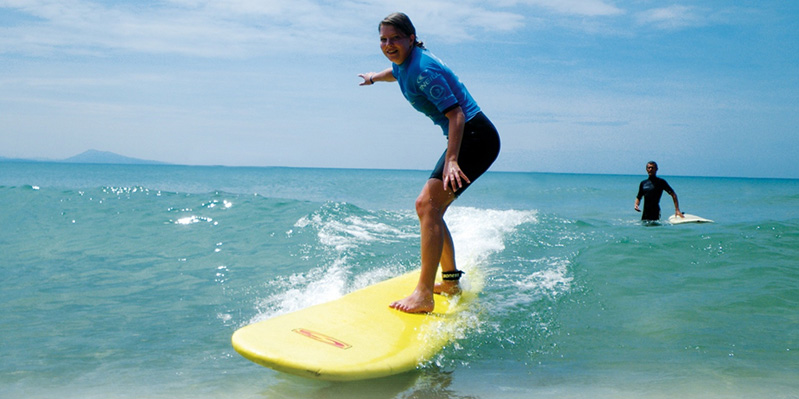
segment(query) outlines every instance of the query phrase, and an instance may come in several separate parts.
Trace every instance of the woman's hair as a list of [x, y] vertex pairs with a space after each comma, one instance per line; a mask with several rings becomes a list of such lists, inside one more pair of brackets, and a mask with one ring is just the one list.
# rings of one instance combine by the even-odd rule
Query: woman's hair
[[421, 48], [425, 48], [423, 42], [419, 41], [415, 28], [410, 19], [406, 14], [400, 12], [396, 12], [389, 15], [382, 20], [378, 26], [378, 32], [383, 25], [389, 25], [394, 27], [407, 36], [415, 35], [414, 46]]

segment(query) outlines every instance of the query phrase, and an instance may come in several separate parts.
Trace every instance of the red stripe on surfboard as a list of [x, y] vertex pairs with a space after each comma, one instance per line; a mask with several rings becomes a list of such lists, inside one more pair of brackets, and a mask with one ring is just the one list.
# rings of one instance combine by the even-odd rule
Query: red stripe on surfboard
[[296, 333], [315, 340], [341, 349], [348, 349], [352, 347], [351, 345], [337, 339], [324, 334], [319, 333], [314, 331], [301, 328], [291, 330]]

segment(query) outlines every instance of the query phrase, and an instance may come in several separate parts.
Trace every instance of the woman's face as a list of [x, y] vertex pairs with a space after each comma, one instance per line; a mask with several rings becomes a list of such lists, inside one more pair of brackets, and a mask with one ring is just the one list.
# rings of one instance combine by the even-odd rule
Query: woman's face
[[402, 64], [409, 55], [413, 49], [415, 39], [415, 35], [406, 36], [400, 31], [393, 26], [385, 24], [380, 26], [380, 44], [383, 54], [392, 62], [397, 65]]

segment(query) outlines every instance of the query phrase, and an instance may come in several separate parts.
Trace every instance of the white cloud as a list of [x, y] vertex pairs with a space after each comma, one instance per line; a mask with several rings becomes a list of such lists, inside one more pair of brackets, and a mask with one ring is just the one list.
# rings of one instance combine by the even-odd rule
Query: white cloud
[[705, 19], [698, 14], [698, 10], [694, 7], [679, 5], [672, 5], [672, 6], [647, 10], [636, 14], [636, 21], [642, 25], [650, 25], [660, 29], [670, 30], [674, 30], [688, 27], [705, 25]]
[[556, 13], [572, 15], [589, 16], [609, 16], [623, 14], [623, 10], [608, 2], [600, 0], [520, 0], [510, 2], [511, 4], [520, 3], [540, 7]]
[[[340, 52], [354, 43], [363, 43], [372, 39], [366, 32], [375, 32], [380, 19], [393, 10], [383, 1], [352, 2], [348, 1], [330, 3], [306, 0], [280, 1], [237, 0], [224, 2], [205, 0], [177, 0], [156, 4], [101, 2], [82, 0], [33, 1], [0, 1], [0, 9], [13, 9], [16, 15], [25, 15], [15, 24], [0, 28], [0, 53], [37, 54], [63, 53], [100, 55], [112, 51], [128, 51], [156, 54], [175, 54], [206, 57], [243, 57], [287, 51], [301, 53], [328, 54]], [[410, 1], [402, 6], [426, 35], [436, 36], [450, 42], [460, 42], [474, 39], [481, 32], [512, 30], [523, 26], [523, 16], [510, 12], [489, 10], [485, 6], [444, 1]]]
[[[421, 38], [433, 36], [451, 43], [457, 43], [472, 40], [479, 37], [481, 33], [496, 31], [509, 31], [523, 27], [524, 17], [517, 13], [502, 11], [495, 11], [487, 8], [481, 3], [438, 1], [409, 1], [403, 6], [403, 10], [412, 20]], [[379, 18], [386, 16], [382, 14]]]
[[[298, 32], [307, 32], [307, 26], [292, 31], [286, 22], [281, 21], [276, 17], [261, 17], [261, 27], [252, 22], [258, 15], [253, 7], [224, 7], [208, 6], [198, 2], [183, 2], [157, 6], [137, 6], [99, 3], [80, 0], [63, 0], [59, 1], [18, 4], [12, 3], [1, 4], [34, 18], [2, 30], [0, 42], [0, 52], [35, 53], [104, 54], [110, 51], [130, 51], [157, 54], [172, 53], [197, 56], [231, 56], [248, 54], [265, 43], [282, 38], [278, 43], [291, 43], [296, 37]], [[262, 15], [280, 12], [264, 8], [260, 8]]]

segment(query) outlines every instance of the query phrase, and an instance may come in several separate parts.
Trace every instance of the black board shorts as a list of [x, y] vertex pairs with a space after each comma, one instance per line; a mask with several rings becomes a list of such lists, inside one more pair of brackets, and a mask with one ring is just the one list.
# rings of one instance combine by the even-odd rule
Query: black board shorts
[[[497, 130], [490, 120], [481, 112], [465, 123], [458, 161], [460, 168], [472, 183], [486, 171], [496, 159], [500, 150], [500, 139]], [[443, 180], [443, 170], [447, 154], [446, 149], [429, 177], [433, 179]], [[463, 180], [463, 186], [454, 194], [457, 198], [470, 184]]]

